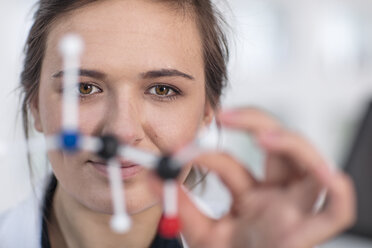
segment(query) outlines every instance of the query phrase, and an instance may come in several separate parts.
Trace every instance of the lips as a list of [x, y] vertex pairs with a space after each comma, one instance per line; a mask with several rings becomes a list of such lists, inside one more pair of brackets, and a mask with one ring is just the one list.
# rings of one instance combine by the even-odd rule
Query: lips
[[[143, 170], [143, 167], [130, 161], [124, 160], [120, 160], [120, 165], [121, 177], [123, 180], [128, 179], [133, 177], [139, 173]], [[99, 173], [107, 177], [108, 177], [107, 163], [102, 161], [97, 161], [89, 160], [88, 163], [94, 167]]]
[[136, 166], [137, 166], [139, 165], [132, 162], [124, 160], [121, 160], [120, 162], [121, 168], [126, 168]]

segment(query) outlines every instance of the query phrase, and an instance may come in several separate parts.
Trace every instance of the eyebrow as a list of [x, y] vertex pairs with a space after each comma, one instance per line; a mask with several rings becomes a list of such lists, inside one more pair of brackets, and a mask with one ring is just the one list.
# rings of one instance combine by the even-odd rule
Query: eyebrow
[[[194, 80], [196, 79], [192, 76], [175, 69], [162, 69], [158, 70], [153, 70], [145, 72], [140, 74], [141, 78], [146, 79], [154, 78], [167, 77], [182, 77], [190, 80]], [[79, 70], [79, 76], [85, 76], [102, 80], [104, 79], [108, 76], [104, 73], [96, 70], [80, 69]], [[58, 78], [63, 77], [65, 71], [61, 70], [51, 76], [54, 78]]]
[[[79, 70], [79, 76], [85, 76], [102, 80], [106, 78], [106, 74], [102, 72], [96, 70], [80, 69]], [[60, 71], [52, 75], [52, 77], [57, 78], [63, 77], [65, 71]]]
[[191, 80], [195, 80], [194, 77], [188, 74], [187, 74], [175, 69], [161, 69], [159, 70], [153, 70], [143, 73], [141, 73], [141, 77], [144, 79], [156, 78], [163, 77], [182, 77]]

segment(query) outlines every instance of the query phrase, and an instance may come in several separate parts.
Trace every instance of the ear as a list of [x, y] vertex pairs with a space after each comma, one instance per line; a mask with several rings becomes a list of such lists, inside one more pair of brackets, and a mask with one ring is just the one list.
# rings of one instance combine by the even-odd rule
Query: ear
[[211, 123], [215, 115], [215, 110], [211, 105], [209, 101], [206, 101], [204, 109], [203, 124], [205, 126], [209, 126]]
[[38, 103], [37, 99], [34, 99], [30, 104], [30, 108], [32, 116], [33, 116], [34, 122], [34, 128], [39, 132], [43, 132], [40, 115]]

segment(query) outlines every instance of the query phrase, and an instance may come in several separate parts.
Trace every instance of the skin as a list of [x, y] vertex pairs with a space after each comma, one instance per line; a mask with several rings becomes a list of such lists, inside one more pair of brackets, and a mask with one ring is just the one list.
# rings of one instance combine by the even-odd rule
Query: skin
[[[199, 157], [196, 162], [216, 172], [231, 192], [233, 201], [230, 212], [218, 221], [206, 217], [198, 211], [184, 192], [180, 189], [180, 215], [184, 225], [184, 234], [191, 247], [247, 247], [310, 248], [322, 243], [340, 232], [352, 224], [355, 218], [355, 203], [353, 186], [350, 178], [336, 169], [330, 170], [330, 166], [314, 147], [300, 135], [285, 129], [275, 120], [268, 115], [259, 110], [251, 108], [243, 108], [222, 112], [218, 117], [222, 125], [247, 132], [253, 135], [267, 155], [266, 160], [266, 175], [264, 180], [256, 181], [250, 173], [244, 169], [241, 164], [227, 154], [219, 153], [208, 153]], [[320, 211], [314, 212], [314, 203], [321, 189], [326, 189], [327, 193], [326, 203]], [[225, 173], [227, 163], [229, 167], [229, 173]]]
[[[101, 71], [105, 76], [81, 76], [80, 81], [92, 84], [100, 89], [93, 94], [82, 98], [80, 102], [80, 129], [84, 134], [96, 136], [109, 133], [116, 135], [123, 142], [158, 153], [169, 152], [193, 139], [198, 129], [210, 123], [214, 113], [205, 96], [205, 81], [200, 37], [193, 19], [186, 15], [180, 15], [173, 7], [154, 1], [111, 1], [99, 2], [79, 9], [59, 19], [53, 26], [49, 35], [42, 69], [39, 95], [32, 108], [36, 129], [47, 135], [58, 133], [61, 121], [61, 76], [56, 76], [62, 68], [62, 62], [57, 47], [58, 42], [65, 33], [76, 32], [82, 36], [86, 44], [82, 60], [82, 68]], [[226, 154], [213, 152], [201, 155], [194, 162], [216, 172], [232, 193], [233, 201], [231, 211], [220, 220], [209, 219], [198, 211], [180, 187], [179, 208], [184, 236], [191, 247], [280, 247], [287, 248], [312, 247], [335, 235], [353, 222], [355, 212], [352, 183], [343, 173], [329, 170], [329, 166], [316, 149], [301, 136], [284, 128], [275, 120], [260, 110], [249, 108], [242, 108], [231, 111], [225, 111], [217, 115], [222, 125], [252, 134], [267, 154], [265, 180], [259, 182], [235, 160]], [[92, 167], [87, 161], [97, 159], [90, 154], [71, 155], [60, 152], [50, 152], [48, 155], [59, 183], [55, 194], [49, 230], [53, 247], [148, 247], [155, 234], [161, 211], [158, 199], [161, 194], [161, 183], [143, 171], [124, 181], [129, 212], [132, 216], [133, 226], [127, 235], [115, 235], [107, 226], [112, 213], [108, 179]], [[166, 99], [157, 97], [153, 87], [157, 84], [164, 84], [178, 90], [181, 94]], [[321, 189], [327, 189], [327, 203], [319, 214], [313, 214], [313, 205]], [[146, 72], [165, 69], [177, 70], [193, 77], [161, 75]], [[148, 189], [150, 184], [155, 194]]]
[[[196, 25], [193, 19], [180, 15], [169, 6], [151, 1], [137, 1], [102, 1], [79, 9], [61, 18], [54, 24], [48, 37], [45, 57], [43, 62], [38, 100], [33, 110], [36, 129], [47, 135], [57, 133], [60, 128], [61, 118], [61, 82], [62, 59], [58, 51], [58, 43], [62, 36], [71, 32], [80, 34], [85, 42], [85, 48], [81, 63], [81, 69], [98, 71], [105, 76], [81, 76], [80, 81], [94, 85], [94, 92], [83, 96], [80, 101], [79, 125], [82, 133], [94, 136], [113, 134], [124, 143], [157, 153], [166, 153], [193, 139], [198, 129], [210, 122], [213, 115], [212, 107], [206, 102], [203, 63], [200, 39]], [[104, 247], [109, 243], [121, 242], [125, 247], [146, 247], [154, 235], [161, 212], [157, 197], [149, 190], [147, 179], [148, 174], [145, 170], [124, 181], [125, 185], [128, 212], [133, 215], [134, 228], [129, 235], [113, 236], [107, 224], [112, 213], [111, 198], [108, 179], [86, 161], [97, 159], [91, 154], [81, 154], [73, 155], [62, 152], [50, 152], [48, 155], [55, 174], [59, 182], [55, 196], [54, 208], [55, 218], [69, 247]], [[170, 90], [167, 96], [156, 94], [155, 85], [168, 85]], [[169, 75], [159, 76], [163, 70], [176, 70], [190, 76]], [[92, 235], [92, 233], [104, 233], [106, 235]], [[106, 239], [98, 241], [94, 239]]]

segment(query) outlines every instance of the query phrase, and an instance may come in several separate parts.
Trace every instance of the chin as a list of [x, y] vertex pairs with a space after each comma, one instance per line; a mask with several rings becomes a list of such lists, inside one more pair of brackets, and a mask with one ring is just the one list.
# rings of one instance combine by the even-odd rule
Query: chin
[[[125, 185], [125, 194], [126, 210], [129, 215], [135, 215], [150, 209], [155, 206], [160, 205], [160, 199], [153, 194], [149, 189], [146, 182], [139, 182], [129, 185]], [[113, 215], [113, 207], [112, 203], [110, 187], [108, 185], [105, 189], [94, 187], [90, 188], [89, 191], [79, 195], [91, 196], [82, 198], [75, 195], [76, 200], [80, 202], [87, 208], [95, 212], [99, 213]]]
[[139, 188], [134, 189], [130, 188], [126, 190], [126, 202], [127, 212], [129, 215], [133, 215], [138, 214], [160, 204], [160, 201], [158, 197], [157, 197], [151, 192], [147, 189]]
[[134, 215], [139, 214], [154, 207], [159, 206], [161, 206], [160, 205], [158, 200], [151, 203], [146, 205], [147, 206], [128, 206], [127, 209], [127, 213], [130, 215]]

